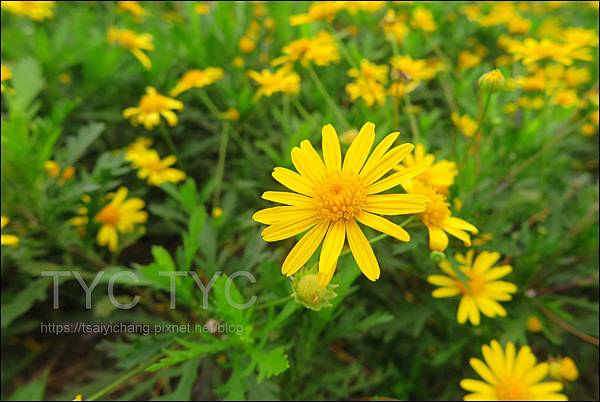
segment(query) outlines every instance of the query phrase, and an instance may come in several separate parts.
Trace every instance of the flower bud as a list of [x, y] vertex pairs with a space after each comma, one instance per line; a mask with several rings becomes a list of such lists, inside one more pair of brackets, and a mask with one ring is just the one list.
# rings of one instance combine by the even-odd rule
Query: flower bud
[[437, 264], [447, 259], [444, 253], [440, 251], [432, 251], [430, 254], [430, 258], [433, 262]]
[[293, 294], [297, 302], [314, 311], [318, 311], [322, 308], [331, 306], [330, 300], [331, 300], [338, 295], [332, 290], [338, 285], [331, 285], [331, 284], [324, 286], [319, 283], [317, 273], [307, 273], [305, 274], [299, 274], [293, 281], [292, 285], [294, 292]]
[[497, 92], [503, 89], [506, 83], [505, 77], [499, 69], [495, 69], [481, 76], [479, 80], [479, 86], [482, 90], [486, 92], [493, 93]]

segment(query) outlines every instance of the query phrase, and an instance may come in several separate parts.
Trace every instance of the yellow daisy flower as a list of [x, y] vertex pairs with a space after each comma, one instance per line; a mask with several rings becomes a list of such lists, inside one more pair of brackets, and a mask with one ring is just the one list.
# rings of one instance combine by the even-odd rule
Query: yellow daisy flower
[[549, 368], [549, 377], [561, 381], [567, 381], [571, 382], [576, 380], [579, 374], [577, 367], [575, 363], [569, 356], [561, 358], [552, 358], [548, 360]]
[[130, 161], [133, 167], [138, 169], [138, 177], [143, 180], [146, 179], [148, 184], [154, 186], [159, 186], [165, 182], [174, 183], [180, 182], [186, 178], [186, 175], [183, 171], [170, 167], [177, 162], [176, 156], [171, 155], [161, 159], [157, 151], [153, 149], [146, 149], [135, 152], [128, 152], [126, 155], [126, 160]]
[[377, 65], [363, 58], [360, 63], [360, 69], [353, 68], [348, 71], [348, 76], [358, 79], [360, 78], [371, 81], [375, 81], [384, 84], [387, 82], [388, 76], [388, 65]]
[[315, 36], [310, 38], [301, 38], [292, 42], [283, 48], [283, 56], [276, 58], [271, 64], [275, 66], [286, 63], [291, 63], [295, 61], [301, 61], [302, 65], [306, 66], [309, 62], [313, 62], [319, 66], [326, 66], [330, 64], [339, 62], [340, 56], [337, 43], [332, 35], [326, 31], [322, 31]]
[[170, 91], [170, 95], [174, 97], [192, 88], [201, 88], [209, 85], [217, 81], [222, 78], [224, 73], [222, 68], [210, 67], [204, 70], [195, 69], [187, 71], [180, 79], [174, 88]]
[[420, 81], [411, 81], [408, 83], [401, 81], [398, 81], [391, 83], [388, 89], [387, 93], [391, 96], [397, 98], [403, 98], [405, 94], [408, 94], [412, 92], [420, 85]]
[[472, 379], [463, 379], [460, 383], [460, 387], [471, 393], [464, 397], [464, 401], [492, 400], [510, 400], [533, 401], [552, 400], [556, 401], [563, 400], [568, 400], [566, 396], [560, 393], [564, 386], [559, 382], [546, 382], [542, 380], [547, 376], [549, 367], [547, 363], [537, 363], [537, 359], [528, 346], [521, 347], [518, 352], [512, 342], [508, 342], [504, 350], [497, 340], [492, 340], [490, 345], [483, 345], [482, 352], [485, 362], [476, 358], [469, 359], [471, 366], [483, 381]]
[[430, 11], [421, 7], [418, 7], [413, 11], [411, 25], [412, 23], [413, 28], [421, 30], [425, 32], [433, 32], [437, 30], [437, 25]]
[[107, 36], [108, 42], [111, 44], [117, 44], [127, 49], [138, 59], [145, 69], [151, 69], [151, 62], [148, 56], [143, 51], [153, 51], [155, 48], [153, 42], [153, 36], [148, 33], [138, 34], [131, 30], [115, 28], [114, 27], [109, 29]]
[[437, 192], [432, 188], [424, 184], [418, 180], [410, 180], [401, 184], [408, 194], [419, 195], [424, 196], [430, 200], [425, 210], [417, 215], [420, 220], [427, 227], [429, 236], [429, 246], [431, 250], [438, 251], [443, 251], [447, 248], [449, 241], [448, 234], [460, 239], [467, 247], [471, 246], [471, 242], [469, 233], [477, 234], [478, 230], [475, 226], [462, 219], [452, 216], [447, 199], [445, 195]]
[[323, 160], [307, 139], [291, 151], [292, 161], [299, 173], [280, 167], [274, 168], [273, 177], [293, 192], [268, 191], [263, 194], [264, 199], [285, 205], [260, 210], [252, 216], [255, 221], [269, 225], [262, 233], [263, 240], [270, 242], [287, 239], [308, 231], [289, 253], [282, 265], [282, 273], [287, 276], [293, 275], [309, 260], [321, 243], [323, 243], [319, 261], [319, 282], [324, 285], [330, 283], [346, 238], [358, 266], [368, 279], [375, 281], [380, 275], [379, 265], [368, 240], [356, 221], [403, 241], [409, 241], [410, 237], [406, 230], [379, 215], [395, 215], [419, 213], [425, 209], [426, 198], [418, 195], [398, 194], [379, 194], [422, 172], [422, 168], [418, 167], [381, 178], [414, 149], [411, 144], [399, 145], [389, 150], [400, 133], [391, 133], [370, 153], [375, 137], [375, 125], [369, 122], [364, 124], [342, 161], [340, 144], [335, 129], [330, 125], [323, 126], [322, 133]]
[[385, 103], [386, 91], [383, 85], [374, 80], [368, 80], [363, 78], [359, 78], [347, 84], [345, 88], [352, 102], [356, 102], [358, 99], [362, 99], [367, 106], [371, 106], [376, 103], [379, 105], [383, 105]]
[[255, 94], [254, 99], [257, 100], [264, 96], [272, 96], [274, 93], [281, 92], [288, 94], [294, 94], [298, 92], [300, 88], [300, 76], [288, 67], [285, 66], [274, 72], [264, 69], [260, 72], [250, 70], [247, 75], [260, 85], [260, 87]]
[[151, 130], [155, 127], [160, 124], [160, 116], [166, 119], [168, 126], [175, 126], [178, 121], [177, 115], [173, 112], [183, 110], [184, 105], [181, 101], [159, 94], [154, 87], [146, 87], [146, 93], [141, 98], [137, 107], [132, 107], [128, 108], [123, 111], [123, 117], [130, 120], [131, 124], [135, 125], [142, 124], [146, 129]]
[[533, 315], [527, 318], [527, 324], [526, 322], [527, 330], [530, 332], [534, 333], [538, 333], [542, 331], [543, 329], [543, 325], [541, 321], [537, 316]]
[[425, 81], [433, 79], [437, 73], [436, 69], [429, 64], [427, 60], [419, 59], [413, 59], [412, 57], [404, 55], [397, 56], [394, 56], [390, 61], [392, 68], [396, 70], [394, 73], [399, 73], [401, 76], [410, 81], [414, 80], [418, 81], [420, 80]]
[[142, 7], [138, 1], [117, 1], [117, 5], [120, 10], [131, 14], [137, 21], [141, 21], [147, 16], [148, 12]]
[[128, 233], [132, 232], [135, 224], [142, 224], [146, 222], [148, 217], [147, 212], [143, 211], [145, 204], [143, 200], [136, 197], [127, 199], [128, 191], [127, 187], [120, 187], [114, 195], [109, 203], [102, 208], [94, 218], [94, 222], [102, 225], [97, 235], [97, 244], [100, 246], [107, 246], [111, 252], [116, 252], [118, 245], [118, 233]]
[[[13, 235], [5, 234], [1, 234], [0, 237], [0, 245], [5, 246], [14, 246], [18, 244], [19, 243], [19, 239], [17, 236]], [[3, 230], [10, 221], [10, 219], [9, 218], [4, 216], [0, 216], [0, 229]]]
[[509, 53], [513, 54], [514, 60], [521, 60], [525, 64], [531, 64], [543, 60], [553, 60], [566, 65], [571, 65], [575, 60], [589, 61], [593, 60], [588, 48], [579, 47], [579, 44], [562, 44], [551, 41], [547, 39], [538, 40], [531, 38], [526, 38], [523, 42], [515, 41], [510, 44], [508, 48]]
[[53, 1], [1, 1], [1, 8], [15, 15], [28, 18], [35, 21], [40, 21], [54, 17], [54, 8], [57, 2]]
[[423, 166], [427, 169], [412, 180], [417, 180], [430, 187], [436, 191], [443, 194], [447, 194], [449, 187], [453, 185], [458, 172], [455, 162], [445, 160], [435, 161], [435, 155], [426, 153], [424, 145], [416, 143], [414, 151], [403, 160], [402, 165], [395, 168], [398, 170], [418, 166]]
[[457, 312], [457, 322], [463, 324], [468, 320], [476, 327], [480, 322], [480, 312], [484, 315], [491, 318], [498, 316], [502, 317], [506, 316], [506, 311], [497, 301], [508, 301], [512, 299], [511, 294], [517, 291], [516, 286], [509, 282], [497, 280], [511, 273], [513, 268], [509, 265], [494, 266], [500, 258], [500, 253], [483, 251], [474, 259], [474, 250], [469, 250], [465, 256], [459, 253], [455, 254], [455, 259], [458, 264], [458, 268], [454, 270], [449, 260], [443, 260], [438, 267], [447, 275], [432, 275], [427, 278], [428, 282], [439, 287], [431, 293], [433, 297], [440, 298], [462, 296]]
[[294, 26], [301, 25], [318, 21], [326, 21], [331, 22], [341, 8], [339, 2], [335, 1], [324, 1], [320, 2], [314, 2], [310, 7], [307, 13], [294, 15], [290, 16], [289, 19], [290, 25]]
[[467, 114], [463, 115], [462, 116], [455, 112], [451, 112], [451, 119], [454, 125], [461, 131], [464, 136], [471, 138], [475, 134], [478, 128], [477, 122]]

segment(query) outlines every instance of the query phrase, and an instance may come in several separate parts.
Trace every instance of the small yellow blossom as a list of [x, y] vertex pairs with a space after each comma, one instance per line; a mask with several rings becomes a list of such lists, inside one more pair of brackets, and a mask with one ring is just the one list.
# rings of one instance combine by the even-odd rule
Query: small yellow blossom
[[155, 186], [159, 186], [164, 183], [176, 183], [185, 180], [186, 176], [185, 173], [172, 167], [177, 161], [176, 157], [171, 155], [161, 159], [157, 151], [153, 149], [138, 149], [137, 151], [131, 152], [127, 152], [126, 159], [132, 163], [132, 167], [138, 170], [138, 179], [147, 180], [148, 185]]
[[288, 67], [284, 66], [274, 72], [264, 69], [260, 72], [254, 71], [253, 70], [248, 72], [248, 76], [260, 85], [260, 87], [255, 94], [254, 99], [257, 100], [264, 96], [272, 96], [274, 93], [281, 92], [288, 94], [296, 94], [300, 88], [300, 76]]
[[299, 61], [306, 66], [310, 61], [319, 66], [325, 66], [330, 64], [339, 62], [340, 58], [337, 43], [332, 35], [326, 31], [322, 31], [313, 37], [305, 38], [301, 38], [292, 42], [283, 48], [284, 55], [273, 60], [272, 64], [275, 66], [286, 63], [290, 63], [295, 61]]
[[239, 43], [239, 47], [241, 51], [245, 53], [249, 53], [253, 51], [254, 50], [256, 46], [256, 42], [251, 38], [247, 36], [242, 36], [240, 39]]
[[147, 16], [148, 12], [140, 5], [138, 1], [118, 1], [117, 4], [118, 8], [122, 11], [130, 13], [136, 20], [141, 21]]
[[72, 77], [70, 73], [66, 72], [58, 75], [58, 79], [63, 85], [67, 85], [71, 84], [72, 80]]
[[546, 39], [538, 40], [531, 38], [526, 38], [523, 42], [515, 41], [508, 47], [508, 51], [513, 54], [515, 60], [521, 60], [525, 65], [544, 60], [553, 60], [566, 65], [571, 65], [575, 60], [591, 61], [592, 57], [588, 48], [582, 47], [578, 44], [563, 44]]
[[[5, 246], [15, 246], [19, 243], [19, 239], [17, 236], [8, 234], [1, 234], [0, 237], [0, 245]], [[10, 219], [4, 216], [0, 216], [0, 229], [3, 230], [7, 226], [10, 221]]]
[[579, 97], [576, 91], [571, 89], [565, 89], [557, 92], [552, 99], [552, 103], [566, 108], [571, 107], [575, 107], [579, 105], [580, 101]]
[[114, 27], [109, 29], [107, 36], [109, 44], [116, 44], [127, 49], [138, 59], [145, 69], [151, 69], [151, 62], [148, 56], [143, 51], [153, 51], [155, 48], [153, 42], [153, 37], [151, 34], [147, 33], [138, 34], [131, 30], [115, 28]]
[[21, 17], [25, 17], [35, 21], [41, 21], [45, 19], [51, 19], [54, 15], [54, 9], [56, 5], [56, 1], [1, 1], [1, 8], [11, 13]]
[[196, 13], [200, 15], [205, 15], [209, 13], [210, 11], [210, 7], [208, 4], [204, 3], [201, 2], [201, 3], [196, 4], [194, 8], [195, 13]]
[[512, 299], [511, 295], [517, 291], [516, 286], [509, 282], [497, 280], [511, 273], [513, 268], [509, 265], [495, 266], [500, 258], [500, 253], [483, 251], [475, 258], [475, 250], [469, 250], [466, 255], [458, 253], [453, 257], [459, 265], [455, 270], [449, 260], [444, 260], [438, 264], [445, 275], [431, 275], [427, 277], [428, 282], [439, 287], [433, 291], [432, 296], [436, 298], [443, 298], [461, 296], [461, 300], [457, 311], [457, 322], [463, 325], [468, 319], [472, 325], [478, 326], [480, 322], [480, 313], [491, 318], [498, 316], [502, 317], [506, 316], [506, 310], [500, 305], [499, 301], [508, 301]]
[[221, 217], [223, 214], [223, 209], [219, 207], [214, 207], [212, 210], [211, 214], [213, 218], [217, 219]]
[[393, 56], [390, 62], [393, 68], [402, 77], [407, 80], [412, 81], [410, 80], [427, 81], [433, 79], [437, 73], [436, 69], [430, 66], [426, 60], [418, 59], [413, 59], [412, 57], [404, 55], [397, 56]]
[[393, 9], [388, 9], [385, 16], [380, 23], [387, 39], [391, 41], [395, 41], [401, 44], [403, 43], [405, 38], [409, 33], [409, 29], [406, 23], [406, 18], [402, 16], [397, 16]]
[[549, 377], [553, 378], [553, 379], [565, 382], [566, 381], [570, 382], [575, 381], [578, 377], [579, 373], [576, 365], [574, 361], [569, 357], [565, 357], [556, 359], [552, 358], [548, 360], [549, 368]]
[[529, 332], [538, 333], [542, 331], [543, 329], [543, 325], [541, 321], [537, 316], [533, 315], [527, 318], [527, 329]]
[[232, 65], [237, 68], [239, 69], [244, 67], [245, 65], [245, 61], [242, 57], [238, 56], [236, 56], [232, 61]]
[[383, 84], [387, 83], [389, 66], [387, 65], [378, 65], [371, 62], [363, 58], [360, 63], [359, 69], [353, 68], [348, 71], [348, 76], [352, 77], [356, 79], [362, 79], [375, 81]]
[[240, 117], [240, 113], [239, 112], [236, 108], [232, 107], [230, 107], [225, 111], [220, 113], [219, 116], [221, 119], [229, 121], [238, 121]]
[[455, 178], [458, 174], [456, 163], [446, 160], [435, 161], [435, 155], [426, 153], [425, 147], [421, 144], [416, 144], [413, 153], [407, 156], [404, 160], [401, 166], [396, 167], [396, 170], [400, 170], [420, 166], [426, 168], [422, 173], [414, 177], [414, 179], [442, 194], [447, 194], [449, 188], [454, 184]]
[[352, 102], [356, 102], [358, 99], [362, 99], [365, 104], [370, 107], [376, 103], [381, 106], [385, 103], [386, 93], [385, 86], [374, 80], [368, 80], [363, 78], [359, 78], [347, 84], [345, 88]]
[[408, 83], [401, 81], [397, 81], [391, 83], [387, 93], [393, 97], [399, 98], [403, 98], [407, 94], [412, 92], [420, 85], [420, 81], [411, 81]]
[[434, 251], [444, 251], [448, 246], [449, 241], [448, 234], [460, 239], [467, 247], [471, 246], [471, 241], [469, 233], [477, 234], [478, 230], [475, 226], [464, 220], [453, 216], [450, 209], [449, 204], [445, 195], [437, 192], [417, 179], [401, 183], [408, 194], [425, 196], [429, 200], [425, 210], [417, 215], [423, 224], [427, 227], [429, 236], [429, 248]]
[[465, 401], [496, 400], [564, 401], [568, 400], [566, 396], [560, 393], [564, 386], [559, 382], [548, 382], [544, 380], [550, 368], [547, 363], [538, 363], [529, 346], [523, 346], [517, 351], [513, 343], [508, 341], [504, 350], [497, 340], [492, 340], [490, 345], [483, 345], [482, 350], [484, 361], [472, 357], [469, 362], [471, 366], [483, 381], [472, 379], [463, 379], [460, 383], [460, 387], [471, 393], [464, 397]]
[[167, 97], [158, 93], [154, 87], [147, 87], [146, 92], [141, 98], [138, 106], [128, 108], [123, 111], [123, 117], [130, 120], [131, 124], [135, 125], [142, 124], [147, 130], [151, 130], [155, 127], [160, 124], [160, 116], [166, 119], [168, 126], [175, 126], [178, 121], [177, 115], [172, 110], [181, 111], [184, 107], [182, 102], [172, 98]]
[[44, 169], [49, 177], [55, 178], [59, 176], [61, 171], [61, 169], [60, 165], [56, 162], [52, 160], [48, 160], [44, 162]]
[[323, 1], [319, 2], [314, 2], [310, 7], [307, 13], [290, 16], [289, 21], [291, 26], [302, 25], [318, 21], [324, 21], [331, 22], [341, 8], [339, 2], [335, 1]]
[[466, 70], [471, 69], [480, 65], [483, 59], [482, 56], [476, 53], [468, 51], [460, 51], [458, 58], [458, 64], [459, 70], [463, 71]]
[[94, 222], [101, 224], [100, 228], [97, 235], [97, 242], [99, 246], [107, 246], [111, 252], [115, 252], [118, 247], [118, 235], [132, 232], [135, 225], [142, 224], [146, 222], [148, 218], [147, 212], [143, 211], [145, 204], [143, 200], [136, 197], [127, 199], [128, 191], [126, 187], [120, 187], [114, 195], [108, 204], [103, 207], [94, 218]]
[[451, 112], [451, 119], [454, 125], [467, 137], [473, 137], [476, 133], [478, 126], [476, 121], [466, 114], [461, 116], [455, 112]]
[[194, 88], [201, 88], [209, 85], [217, 81], [222, 78], [224, 73], [222, 68], [209, 67], [204, 70], [196, 69], [187, 71], [179, 80], [174, 88], [170, 91], [170, 95], [175, 97], [188, 90]]
[[421, 7], [418, 7], [413, 11], [411, 24], [413, 28], [421, 30], [428, 33], [433, 32], [437, 30], [437, 25], [430, 11]]

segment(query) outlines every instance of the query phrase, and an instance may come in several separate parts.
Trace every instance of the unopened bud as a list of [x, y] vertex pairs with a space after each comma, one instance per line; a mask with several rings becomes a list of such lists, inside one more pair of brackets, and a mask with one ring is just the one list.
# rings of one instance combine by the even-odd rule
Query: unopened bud
[[479, 86], [482, 90], [490, 93], [494, 93], [500, 91], [505, 87], [506, 81], [504, 76], [499, 69], [495, 69], [481, 76], [479, 80]]
[[440, 251], [432, 251], [430, 254], [430, 259], [436, 264], [446, 260], [446, 257], [444, 253]]
[[293, 294], [297, 302], [314, 311], [318, 311], [324, 307], [328, 307], [331, 306], [330, 301], [338, 295], [332, 290], [338, 286], [329, 284], [325, 286], [321, 285], [318, 280], [318, 275], [314, 273], [307, 273], [303, 275], [301, 274], [293, 281], [292, 285], [294, 292]]

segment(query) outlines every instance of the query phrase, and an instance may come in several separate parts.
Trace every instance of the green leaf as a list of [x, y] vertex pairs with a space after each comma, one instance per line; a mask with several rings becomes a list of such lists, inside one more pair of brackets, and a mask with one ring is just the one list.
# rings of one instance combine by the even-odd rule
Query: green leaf
[[252, 352], [253, 359], [257, 366], [259, 374], [258, 375], [257, 382], [260, 384], [263, 380], [282, 373], [289, 368], [289, 362], [283, 346], [280, 346], [268, 351], [262, 350], [256, 350]]
[[44, 400], [44, 394], [46, 386], [48, 375], [48, 371], [45, 371], [40, 377], [32, 381], [24, 386], [17, 387], [16, 391], [7, 399], [10, 401], [40, 401]]
[[20, 292], [8, 303], [2, 305], [1, 324], [1, 328], [6, 328], [9, 324], [29, 310], [36, 301], [40, 301], [46, 299], [46, 292], [49, 282], [49, 278], [40, 278], [32, 282]]
[[65, 147], [61, 151], [57, 158], [63, 166], [68, 166], [72, 165], [79, 160], [105, 129], [105, 124], [94, 122], [80, 128], [75, 136], [72, 136], [67, 139]]

